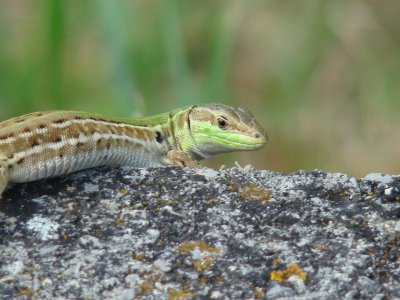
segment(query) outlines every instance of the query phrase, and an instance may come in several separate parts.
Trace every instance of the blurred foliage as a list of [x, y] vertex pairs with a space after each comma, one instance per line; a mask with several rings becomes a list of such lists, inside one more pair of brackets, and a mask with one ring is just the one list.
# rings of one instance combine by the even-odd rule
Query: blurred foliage
[[287, 172], [319, 168], [328, 171], [341, 171], [360, 177], [372, 171], [400, 173], [399, 158], [400, 143], [397, 137], [400, 127], [398, 114], [400, 107], [400, 1], [346, 0], [327, 1], [251, 0], [212, 1], [112, 0], [65, 1], [55, 0], [3, 0], [0, 5], [0, 120], [32, 111], [55, 109], [72, 109], [124, 116], [148, 115], [165, 111], [184, 105], [203, 102], [219, 102], [246, 107], [253, 111], [270, 134], [270, 142], [267, 148], [256, 152], [220, 156], [205, 164], [216, 166], [238, 160], [243, 164], [252, 163], [258, 167]]

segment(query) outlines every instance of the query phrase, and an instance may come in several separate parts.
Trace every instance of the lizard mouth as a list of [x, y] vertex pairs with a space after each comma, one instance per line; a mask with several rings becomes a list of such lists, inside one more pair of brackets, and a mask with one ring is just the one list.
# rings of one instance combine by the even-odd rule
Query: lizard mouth
[[229, 149], [242, 150], [255, 150], [263, 147], [267, 142], [267, 140], [265, 136], [259, 137], [261, 138], [257, 138], [247, 135], [241, 135], [242, 138], [240, 138], [236, 140], [229, 139], [229, 137], [215, 136], [210, 135], [203, 133], [197, 133], [200, 135], [209, 140], [214, 141], [214, 143], [224, 147], [225, 148]]

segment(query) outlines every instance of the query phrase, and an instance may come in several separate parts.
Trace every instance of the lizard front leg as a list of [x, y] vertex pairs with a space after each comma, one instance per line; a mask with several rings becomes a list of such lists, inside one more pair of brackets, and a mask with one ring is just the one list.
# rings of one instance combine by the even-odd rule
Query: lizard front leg
[[198, 168], [200, 166], [198, 162], [192, 159], [190, 156], [183, 152], [176, 150], [171, 150], [169, 151], [168, 151], [164, 159], [165, 164], [168, 165], [174, 165], [182, 167], [194, 168]]

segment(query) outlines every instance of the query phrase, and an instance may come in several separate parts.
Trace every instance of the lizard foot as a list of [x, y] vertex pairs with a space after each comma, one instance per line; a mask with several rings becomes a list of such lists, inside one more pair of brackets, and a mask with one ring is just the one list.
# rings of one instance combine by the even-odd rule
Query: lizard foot
[[183, 152], [175, 150], [170, 150], [167, 154], [165, 158], [166, 165], [174, 165], [182, 167], [194, 168], [198, 168], [200, 166], [198, 162], [194, 160], [189, 156]]

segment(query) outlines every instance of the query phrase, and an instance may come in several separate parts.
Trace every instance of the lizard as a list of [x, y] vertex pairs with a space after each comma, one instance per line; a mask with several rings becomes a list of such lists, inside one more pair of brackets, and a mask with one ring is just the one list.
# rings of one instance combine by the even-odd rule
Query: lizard
[[57, 110], [31, 113], [0, 122], [0, 197], [9, 182], [20, 183], [64, 175], [81, 170], [102, 165], [118, 166], [155, 167], [174, 165], [193, 168], [198, 167], [198, 161], [219, 153], [260, 149], [267, 143], [268, 135], [249, 110], [215, 103], [188, 106], [158, 115], [141, 118], [108, 118], [98, 114], [75, 111], [65, 111]]

